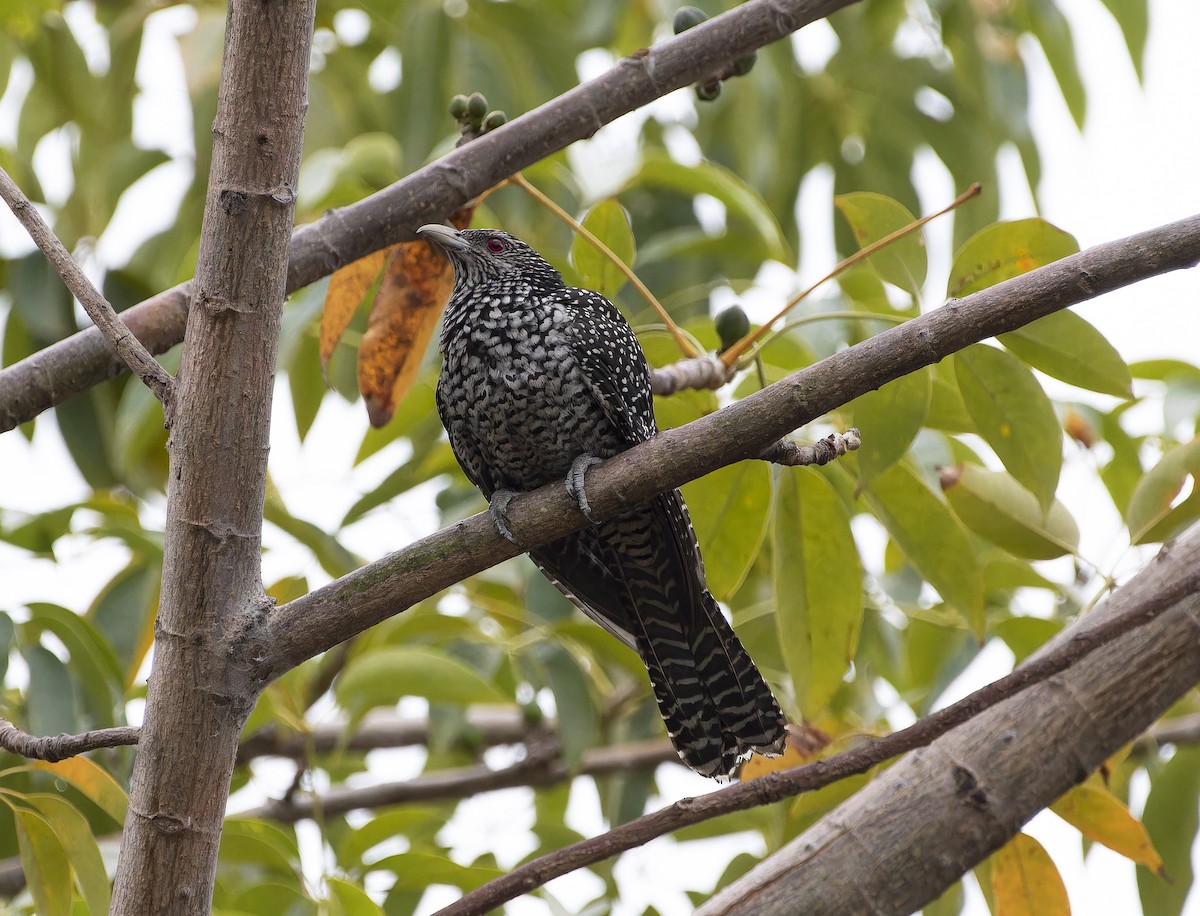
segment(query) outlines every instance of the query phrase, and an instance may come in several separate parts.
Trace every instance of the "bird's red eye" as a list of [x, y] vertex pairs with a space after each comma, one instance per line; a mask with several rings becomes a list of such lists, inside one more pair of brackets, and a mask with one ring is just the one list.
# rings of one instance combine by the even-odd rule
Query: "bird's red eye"
[[492, 237], [486, 242], [489, 252], [498, 253], [505, 249], [505, 244], [501, 239]]

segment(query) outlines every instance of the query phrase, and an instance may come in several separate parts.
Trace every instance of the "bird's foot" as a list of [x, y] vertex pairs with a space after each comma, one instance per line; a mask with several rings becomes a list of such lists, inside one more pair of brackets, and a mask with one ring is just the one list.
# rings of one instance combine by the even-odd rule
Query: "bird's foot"
[[508, 507], [512, 500], [519, 494], [515, 491], [507, 489], [499, 489], [494, 492], [489, 500], [489, 513], [499, 533], [506, 539], [518, 547], [525, 549], [513, 534], [508, 524]]
[[576, 502], [580, 510], [586, 518], [594, 524], [598, 523], [592, 514], [590, 505], [586, 494], [585, 481], [586, 473], [589, 468], [602, 462], [600, 458], [584, 453], [576, 458], [566, 479], [566, 488], [568, 493]]

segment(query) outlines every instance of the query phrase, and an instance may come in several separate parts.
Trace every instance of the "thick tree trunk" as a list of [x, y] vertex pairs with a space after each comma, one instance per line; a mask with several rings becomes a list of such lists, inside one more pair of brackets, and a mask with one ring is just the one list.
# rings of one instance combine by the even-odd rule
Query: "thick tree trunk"
[[1099, 607], [1040, 651], [1044, 653], [1068, 640], [1085, 640], [1096, 625], [1160, 594], [1188, 594], [1158, 618], [1091, 654], [1066, 671], [990, 709], [921, 750], [913, 752], [789, 844], [715, 896], [696, 912], [702, 916], [794, 914], [909, 914], [935, 899], [964, 873], [1010, 839], [1033, 816], [1086, 777], [1117, 750], [1137, 736], [1200, 680], [1200, 599], [1195, 583], [1200, 563], [1200, 529], [1193, 529]]
[[205, 914], [209, 913], [225, 804], [242, 727], [261, 688], [240, 653], [239, 633], [266, 612], [259, 557], [275, 358], [302, 141], [314, 0], [269, 3], [235, 0], [230, 4], [222, 80], [214, 130], [215, 146], [194, 291], [170, 431], [170, 476], [163, 579], [154, 658], [111, 912], [117, 914]]

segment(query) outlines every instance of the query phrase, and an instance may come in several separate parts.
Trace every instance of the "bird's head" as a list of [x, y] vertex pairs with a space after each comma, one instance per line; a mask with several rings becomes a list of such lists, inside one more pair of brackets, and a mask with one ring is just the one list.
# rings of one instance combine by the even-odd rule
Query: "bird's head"
[[535, 286], [557, 286], [562, 284], [561, 274], [530, 246], [506, 232], [494, 229], [457, 230], [442, 224], [427, 224], [417, 230], [418, 235], [443, 251], [453, 266], [457, 288], [472, 287], [510, 275], [517, 275]]

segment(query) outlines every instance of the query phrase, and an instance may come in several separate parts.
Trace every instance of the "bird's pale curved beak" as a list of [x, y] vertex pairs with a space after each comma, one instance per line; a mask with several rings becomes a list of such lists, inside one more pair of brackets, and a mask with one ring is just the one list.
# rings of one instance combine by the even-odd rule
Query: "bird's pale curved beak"
[[432, 243], [445, 250], [465, 250], [470, 247], [468, 242], [464, 239], [459, 231], [449, 226], [442, 224], [426, 224], [417, 229], [417, 234], [428, 242]]

